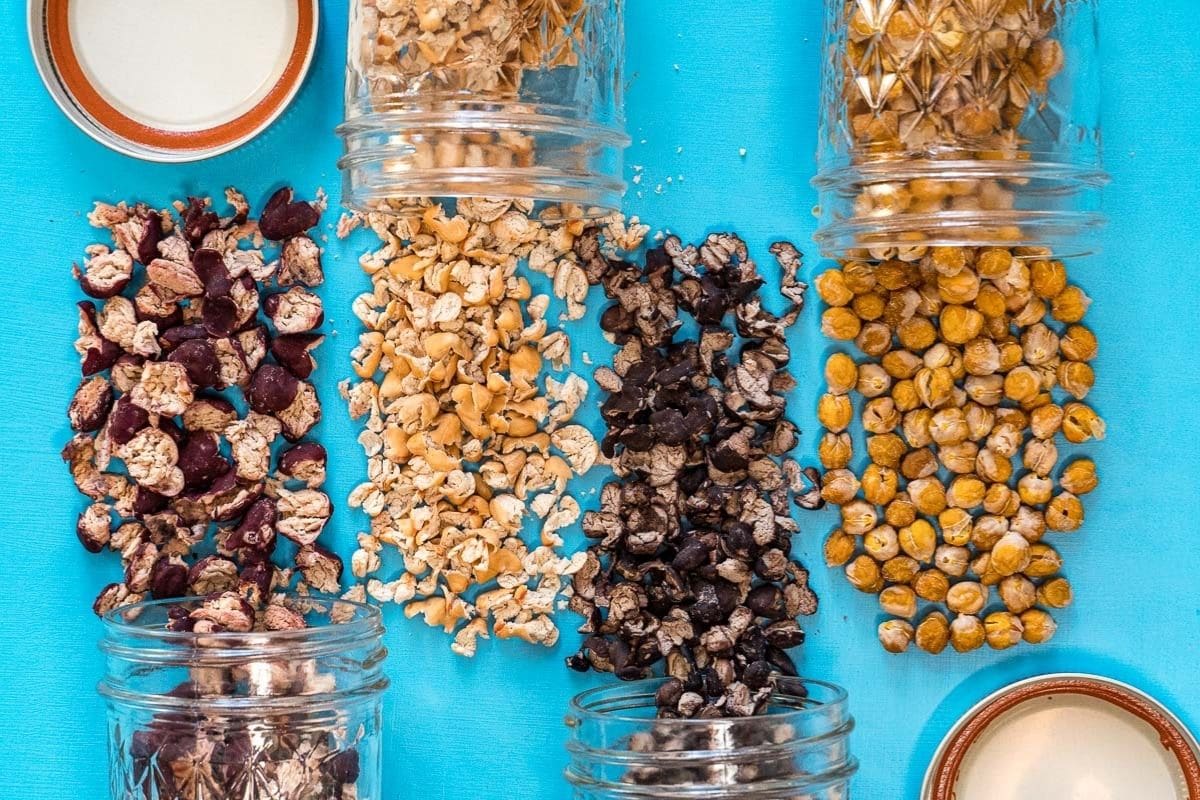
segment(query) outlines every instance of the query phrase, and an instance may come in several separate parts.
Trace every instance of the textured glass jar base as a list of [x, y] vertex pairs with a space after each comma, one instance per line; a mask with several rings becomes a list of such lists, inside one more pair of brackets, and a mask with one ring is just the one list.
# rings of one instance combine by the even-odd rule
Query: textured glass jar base
[[696, 719], [659, 719], [655, 717], [655, 693], [662, 681], [642, 681], [589, 691], [575, 699], [567, 722], [572, 734], [567, 746], [571, 761], [565, 775], [574, 788], [574, 797], [601, 800], [616, 798], [711, 798], [842, 800], [848, 797], [849, 781], [858, 765], [850, 753], [848, 738], [855, 725], [847, 710], [845, 693], [837, 687], [813, 681], [780, 678], [766, 715], [746, 718]]
[[515, 103], [445, 102], [415, 104], [396, 102], [382, 107], [378, 104], [348, 118], [337, 130], [345, 144], [345, 153], [338, 163], [344, 178], [343, 203], [358, 211], [375, 211], [386, 201], [409, 197], [493, 197], [579, 205], [583, 216], [601, 216], [619, 208], [626, 186], [622, 178], [624, 149], [630, 140], [621, 130], [571, 118], [568, 109]]
[[820, 193], [819, 210], [820, 226], [815, 237], [825, 257], [918, 260], [930, 246], [1046, 249], [1061, 257], [1079, 256], [1096, 252], [1097, 234], [1107, 220], [1100, 209], [1101, 190], [1109, 178], [1102, 170], [1044, 162], [978, 159], [879, 162], [823, 172], [814, 182]]

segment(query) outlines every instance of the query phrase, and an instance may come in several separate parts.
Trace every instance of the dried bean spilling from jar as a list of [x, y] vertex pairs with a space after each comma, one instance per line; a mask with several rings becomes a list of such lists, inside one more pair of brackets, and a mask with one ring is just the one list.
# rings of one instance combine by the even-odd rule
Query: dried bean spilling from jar
[[[797, 278], [801, 255], [789, 243], [774, 244], [788, 307], [779, 317], [764, 308], [763, 280], [743, 241], [731, 234], [713, 234], [700, 247], [685, 246], [674, 236], [647, 254], [644, 266], [607, 259], [593, 235], [576, 243], [590, 282], [601, 285], [613, 303], [602, 314], [600, 326], [621, 347], [611, 367], [598, 367], [594, 377], [606, 394], [601, 410], [608, 430], [600, 446], [618, 478], [603, 488], [599, 510], [584, 514], [583, 531], [593, 540], [582, 568], [574, 575], [570, 607], [585, 618], [583, 647], [566, 661], [573, 669], [612, 672], [625, 681], [645, 677], [661, 663], [668, 678], [657, 697], [660, 714], [667, 717], [749, 716], [764, 709], [774, 671], [794, 676], [796, 669], [787, 652], [805, 639], [796, 617], [815, 613], [817, 602], [804, 567], [789, 556], [797, 527], [790, 506], [813, 507], [820, 503], [816, 470], [805, 471], [785, 455], [797, 445], [799, 431], [786, 417], [786, 393], [793, 388], [785, 333], [801, 312], [805, 287]], [[683, 334], [684, 314], [699, 326], [698, 335]]]
[[[969, 651], [986, 644], [996, 649], [1048, 641], [1057, 629], [1050, 611], [1071, 603], [1070, 582], [1058, 575], [1063, 560], [1045, 536], [1079, 530], [1085, 517], [1081, 497], [1098, 486], [1095, 463], [1080, 457], [1061, 467], [1057, 439], [1076, 445], [1105, 436], [1105, 423], [1084, 400], [1093, 386], [1097, 338], [1082, 322], [1091, 300], [1069, 281], [1065, 265], [1039, 250], [932, 248], [917, 261], [848, 262], [819, 276], [815, 287], [826, 304], [821, 326], [829, 338], [853, 343], [864, 358], [858, 364], [848, 353], [834, 353], [825, 364], [827, 392], [819, 401], [818, 417], [825, 430], [819, 446], [824, 499], [841, 507], [841, 523], [824, 545], [827, 564], [844, 568], [847, 579], [856, 589], [878, 595], [882, 610], [893, 617], [879, 625], [879, 640], [889, 652], [904, 652], [913, 642], [926, 652]], [[866, 434], [867, 467], [854, 470], [852, 435], [855, 393], [861, 396], [860, 423]]]
[[[587, 225], [567, 221], [577, 210], [559, 208], [554, 225], [531, 216], [532, 203], [462, 198], [452, 213], [428, 201], [394, 201], [388, 214], [371, 215], [370, 222], [385, 246], [360, 260], [374, 287], [355, 301], [353, 309], [365, 328], [352, 355], [358, 380], [342, 385], [352, 417], [366, 419], [359, 440], [368, 456], [368, 479], [352, 492], [349, 503], [370, 517], [370, 530], [361, 534], [351, 569], [361, 582], [348, 596], [405, 605], [405, 613], [453, 635], [452, 650], [473, 657], [480, 635], [553, 646], [559, 634], [552, 617], [569, 577], [583, 564], [582, 556], [564, 557], [559, 531], [578, 521], [580, 505], [567, 491], [569, 478], [586, 472], [595, 463], [600, 447], [587, 429], [571, 421], [589, 391], [584, 379], [570, 372], [570, 342], [564, 330], [550, 327], [548, 294], [535, 296], [521, 266], [552, 276], [554, 292], [565, 302], [564, 320], [580, 319], [589, 283], [571, 246]], [[646, 229], [613, 221], [607, 226], [613, 237], [634, 246]], [[379, 578], [385, 548], [395, 548], [403, 558], [403, 573]], [[529, 509], [539, 518], [540, 539], [528, 544], [521, 533]]]
[[[320, 248], [307, 232], [319, 222], [319, 206], [298, 200], [285, 187], [271, 197], [258, 220], [250, 219], [247, 199], [232, 188], [225, 193], [233, 214], [218, 217], [209, 200], [193, 198], [174, 204], [174, 214], [140, 205], [98, 203], [88, 218], [93, 226], [110, 230], [115, 246], [92, 245], [75, 273], [84, 292], [95, 300], [80, 301], [77, 341], [83, 376], [67, 412], [74, 436], [62, 451], [79, 491], [93, 501], [77, 520], [78, 539], [92, 553], [108, 548], [121, 553], [125, 577], [103, 588], [93, 607], [98, 614], [145, 599], [235, 590], [254, 600], [302, 575], [302, 586], [326, 592], [338, 591], [342, 562], [316, 542], [333, 510], [323, 491], [326, 455], [322, 445], [304, 438], [320, 419], [320, 403], [310, 377], [316, 365], [312, 353], [321, 342], [322, 302], [311, 289], [323, 283]], [[279, 534], [297, 545], [292, 566], [278, 569], [271, 560]], [[250, 410], [241, 414], [226, 391], [236, 387]], [[278, 257], [263, 258], [267, 239], [278, 243]], [[216, 553], [197, 555], [212, 535]], [[287, 445], [275, 459], [271, 448], [282, 437]]]
[[336, 716], [317, 710], [305, 712], [295, 709], [267, 720], [248, 718], [238, 703], [321, 696], [337, 689], [337, 676], [323, 669], [317, 659], [301, 657], [249, 660], [230, 655], [227, 667], [212, 666], [219, 650], [248, 652], [272, 633], [308, 629], [305, 603], [277, 595], [257, 606], [236, 591], [217, 592], [191, 604], [171, 607], [166, 629], [173, 632], [222, 633], [227, 637], [199, 636], [193, 641], [202, 666], [188, 668], [189, 679], [170, 690], [170, 698], [196, 701], [196, 713], [162, 712], [126, 739], [118, 725], [112, 737], [116, 748], [128, 747], [134, 775], [141, 776], [131, 800], [230, 800], [251, 797], [267, 800], [351, 800], [356, 799], [361, 765], [358, 744], [362, 729], [346, 728]]

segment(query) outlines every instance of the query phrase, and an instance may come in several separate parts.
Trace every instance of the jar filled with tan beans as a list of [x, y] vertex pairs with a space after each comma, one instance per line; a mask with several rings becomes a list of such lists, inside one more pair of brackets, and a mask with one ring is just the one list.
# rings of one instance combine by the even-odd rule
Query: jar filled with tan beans
[[618, 208], [626, 185], [622, 179], [623, 151], [630, 141], [624, 132], [623, 19], [622, 0], [354, 0], [351, 6], [344, 123], [337, 129], [346, 144], [341, 166], [346, 204], [359, 211], [375, 211], [399, 197], [492, 197], [574, 204], [591, 217]]

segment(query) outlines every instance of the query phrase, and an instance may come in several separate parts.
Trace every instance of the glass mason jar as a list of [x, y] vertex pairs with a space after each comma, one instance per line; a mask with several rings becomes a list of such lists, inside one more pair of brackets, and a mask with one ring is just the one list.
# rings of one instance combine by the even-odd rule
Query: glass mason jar
[[829, 257], [918, 260], [925, 246], [1045, 247], [1062, 258], [1094, 251], [1096, 230], [1105, 223], [1100, 208], [1100, 188], [1108, 181], [1101, 164], [1100, 77], [1096, 0], [825, 0], [825, 44], [818, 151], [819, 229], [816, 239]]
[[288, 604], [303, 614], [309, 626], [304, 629], [204, 634], [167, 631], [166, 622], [173, 609], [194, 609], [203, 599], [151, 601], [118, 609], [105, 616], [102, 649], [106, 656], [106, 674], [98, 688], [107, 701], [111, 800], [381, 800], [380, 754], [381, 694], [389, 682], [381, 670], [387, 652], [380, 641], [384, 630], [379, 609], [356, 603], [293, 597]]
[[360, 211], [376, 210], [386, 200], [417, 196], [446, 197], [483, 196], [577, 204], [593, 216], [619, 207], [624, 190], [623, 151], [630, 141], [624, 131], [623, 0], [461, 0], [449, 4], [420, 0], [354, 0], [351, 4], [344, 123], [337, 129], [346, 149], [339, 163], [344, 175], [344, 203]]
[[744, 798], [748, 800], [844, 800], [849, 797], [849, 781], [858, 766], [849, 749], [849, 736], [854, 726], [844, 690], [829, 683], [779, 676], [766, 714], [754, 717], [705, 719], [656, 719], [655, 692], [663, 681], [655, 679], [615, 685], [586, 691], [573, 699], [566, 721], [571, 733], [567, 745], [570, 761], [566, 774], [577, 800], [614, 800], [618, 798]]

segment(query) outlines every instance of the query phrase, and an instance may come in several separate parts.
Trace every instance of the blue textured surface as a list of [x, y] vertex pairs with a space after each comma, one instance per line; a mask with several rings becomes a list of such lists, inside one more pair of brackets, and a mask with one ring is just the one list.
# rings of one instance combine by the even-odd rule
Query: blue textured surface
[[[805, 517], [798, 553], [809, 562], [823, 603], [802, 656], [805, 673], [847, 685], [859, 726], [853, 744], [862, 764], [854, 795], [869, 800], [915, 797], [928, 758], [951, 722], [979, 697], [1012, 680], [1050, 670], [1096, 671], [1129, 681], [1155, 693], [1193, 726], [1200, 726], [1200, 621], [1196, 471], [1200, 392], [1196, 209], [1200, 207], [1200, 159], [1195, 148], [1200, 71], [1196, 0], [1106, 0], [1103, 12], [1107, 163], [1113, 175], [1104, 255], [1073, 270], [1095, 301], [1090, 319], [1103, 342], [1094, 400], [1109, 422], [1110, 438], [1094, 450], [1104, 484], [1090, 499], [1084, 531], [1058, 539], [1078, 595], [1053, 645], [1001, 654], [889, 658], [874, 641], [875, 606], [819, 564], [820, 545], [832, 517], [826, 513]], [[288, 180], [306, 193], [323, 184], [337, 200], [335, 124], [340, 115], [346, 0], [326, 1], [318, 58], [300, 99], [267, 134], [233, 154], [195, 166], [160, 166], [136, 162], [100, 148], [69, 124], [46, 97], [27, 54], [22, 1], [5, 0], [0, 24], [0, 540], [0, 797], [32, 800], [106, 797], [103, 708], [93, 688], [102, 666], [94, 645], [100, 628], [87, 609], [97, 588], [117, 575], [116, 560], [83, 553], [71, 530], [82, 504], [57, 456], [69, 434], [63, 413], [76, 379], [72, 263], [95, 235], [82, 216], [93, 200], [135, 197], [160, 204], [183, 193], [217, 193], [235, 183], [259, 204], [273, 184]], [[787, 237], [811, 252], [819, 15], [812, 1], [629, 0], [629, 175], [641, 164], [645, 178], [628, 199], [627, 210], [692, 239], [726, 226], [743, 231], [764, 261], [769, 241]], [[452, 656], [442, 634], [410, 621], [389, 609], [392, 690], [387, 699], [387, 798], [473, 798], [500, 792], [521, 800], [565, 798], [562, 716], [569, 697], [599, 679], [566, 673], [560, 662], [578, 641], [572, 632], [552, 651], [485, 642], [474, 662]], [[319, 382], [327, 416], [318, 433], [334, 457], [328, 490], [340, 505], [363, 471], [364, 461], [334, 387], [346, 374], [356, 326], [348, 305], [368, 283], [355, 264], [363, 240], [328, 243], [326, 302], [332, 336], [322, 349]], [[824, 347], [814, 313], [807, 313], [793, 335], [800, 386], [792, 404], [794, 417], [810, 432]], [[346, 555], [363, 520], [342, 510], [334, 518], [332, 541]], [[576, 351], [606, 352], [583, 325], [576, 327]], [[811, 461], [816, 438], [808, 434], [799, 454]]]

